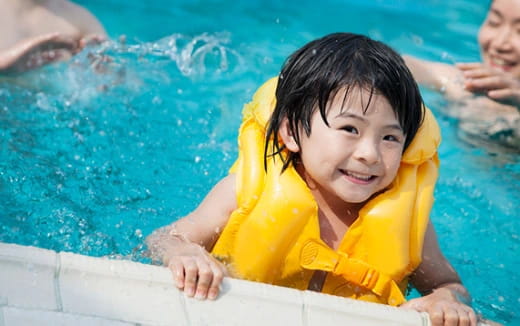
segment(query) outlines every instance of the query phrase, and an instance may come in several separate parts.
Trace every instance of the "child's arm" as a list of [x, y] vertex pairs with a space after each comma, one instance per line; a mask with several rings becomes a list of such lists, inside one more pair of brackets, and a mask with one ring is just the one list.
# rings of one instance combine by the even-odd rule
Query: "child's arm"
[[477, 319], [475, 313], [470, 306], [471, 298], [468, 292], [462, 284], [460, 279], [457, 273], [441, 252], [433, 226], [430, 221], [425, 237], [423, 252], [423, 261], [416, 271], [412, 275], [410, 281], [424, 297], [411, 300], [401, 306], [402, 307], [428, 312], [433, 326], [464, 325], [477, 326]]
[[160, 260], [171, 269], [177, 287], [183, 290], [190, 297], [194, 296], [199, 299], [213, 299], [217, 297], [221, 280], [228, 274], [225, 266], [214, 258], [209, 253], [227, 222], [232, 211], [236, 208], [235, 175], [231, 174], [221, 180], [209, 193], [194, 212], [170, 225], [157, 230], [147, 238], [147, 244], [154, 259]]

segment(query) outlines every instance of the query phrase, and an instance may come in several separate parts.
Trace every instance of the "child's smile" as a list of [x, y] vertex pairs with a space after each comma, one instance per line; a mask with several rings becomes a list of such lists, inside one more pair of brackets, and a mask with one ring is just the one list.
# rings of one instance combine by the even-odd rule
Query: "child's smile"
[[346, 178], [350, 181], [354, 183], [363, 184], [367, 184], [376, 178], [377, 177], [373, 175], [369, 175], [359, 174], [355, 172], [343, 170], [340, 169], [341, 172], [344, 173]]

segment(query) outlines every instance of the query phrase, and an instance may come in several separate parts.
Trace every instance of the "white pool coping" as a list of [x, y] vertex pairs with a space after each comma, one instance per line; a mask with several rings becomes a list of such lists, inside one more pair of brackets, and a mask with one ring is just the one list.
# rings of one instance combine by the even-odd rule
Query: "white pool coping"
[[216, 301], [201, 301], [185, 297], [183, 293], [175, 288], [169, 270], [162, 267], [121, 260], [112, 260], [62, 252], [58, 253], [40, 248], [0, 243], [0, 326], [47, 325], [116, 325], [120, 326], [133, 325], [295, 325], [311, 326], [316, 325], [336, 325], [377, 326], [384, 325], [407, 326], [429, 326], [430, 322], [427, 314], [323, 294], [228, 278], [224, 280], [221, 294]]

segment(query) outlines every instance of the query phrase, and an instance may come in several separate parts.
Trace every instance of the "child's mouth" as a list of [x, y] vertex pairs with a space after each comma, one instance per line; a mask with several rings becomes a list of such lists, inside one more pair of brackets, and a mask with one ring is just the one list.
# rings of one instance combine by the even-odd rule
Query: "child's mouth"
[[358, 183], [365, 184], [370, 182], [376, 178], [376, 176], [374, 175], [367, 175], [345, 170], [341, 170], [341, 171], [344, 175], [348, 177], [348, 179], [356, 183]]

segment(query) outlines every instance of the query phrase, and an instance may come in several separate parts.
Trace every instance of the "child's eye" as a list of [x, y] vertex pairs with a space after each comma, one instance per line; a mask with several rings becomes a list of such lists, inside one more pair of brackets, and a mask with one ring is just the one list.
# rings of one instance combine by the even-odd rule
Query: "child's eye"
[[399, 137], [392, 135], [387, 135], [382, 138], [386, 141], [398, 142], [402, 142], [401, 141], [400, 137]]
[[358, 134], [358, 130], [353, 126], [345, 126], [341, 128], [343, 130], [349, 133], [351, 133]]

